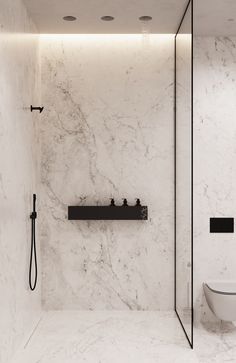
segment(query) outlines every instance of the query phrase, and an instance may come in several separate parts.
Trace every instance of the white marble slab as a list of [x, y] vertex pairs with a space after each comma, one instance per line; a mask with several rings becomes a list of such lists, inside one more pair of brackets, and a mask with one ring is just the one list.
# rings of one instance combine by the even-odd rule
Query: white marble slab
[[[42, 204], [43, 226], [41, 234], [43, 257], [43, 304], [46, 309], [70, 309], [127, 310], [171, 309], [173, 305], [173, 124], [173, 36], [151, 35], [149, 40], [143, 40], [142, 36], [112, 36], [41, 36], [42, 76], [42, 94], [45, 110], [41, 124], [42, 156]], [[81, 221], [67, 221], [67, 206], [79, 204], [92, 205], [107, 205], [112, 196], [120, 204], [125, 196], [132, 205], [138, 197], [149, 209], [149, 220], [145, 222], [135, 221]]]

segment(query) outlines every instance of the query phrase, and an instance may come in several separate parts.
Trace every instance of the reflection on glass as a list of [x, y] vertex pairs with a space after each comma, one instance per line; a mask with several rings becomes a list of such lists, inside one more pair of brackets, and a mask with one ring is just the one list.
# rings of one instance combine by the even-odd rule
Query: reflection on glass
[[190, 342], [192, 342], [192, 302], [191, 291], [192, 287], [191, 274], [191, 240], [192, 236], [191, 215], [192, 188], [191, 173], [191, 148], [192, 116], [191, 105], [192, 103], [191, 96], [192, 52], [191, 17], [191, 6], [189, 6], [176, 37], [176, 310], [182, 323]]

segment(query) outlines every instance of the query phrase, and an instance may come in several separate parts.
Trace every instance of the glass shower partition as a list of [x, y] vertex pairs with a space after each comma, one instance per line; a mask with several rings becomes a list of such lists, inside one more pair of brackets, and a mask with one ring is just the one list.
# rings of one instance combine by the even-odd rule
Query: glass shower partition
[[175, 37], [175, 310], [190, 346], [193, 348], [193, 5], [191, 0], [189, 0], [178, 30]]

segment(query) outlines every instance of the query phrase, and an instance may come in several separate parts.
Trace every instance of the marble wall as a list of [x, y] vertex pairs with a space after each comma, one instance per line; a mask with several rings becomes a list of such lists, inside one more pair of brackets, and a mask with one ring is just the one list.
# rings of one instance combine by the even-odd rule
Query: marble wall
[[[42, 290], [44, 309], [127, 309], [138, 310], [173, 309], [173, 303], [173, 82], [174, 36], [131, 36], [107, 35], [85, 36], [41, 36], [42, 66], [42, 95], [45, 111], [41, 125], [42, 151], [41, 173], [42, 181], [41, 210], [43, 221], [41, 237], [43, 260], [42, 267], [43, 273]], [[67, 221], [67, 205], [80, 205], [109, 204], [111, 196], [120, 204], [125, 196], [130, 204], [134, 204], [137, 197], [149, 207], [149, 221]]]
[[40, 285], [35, 293], [29, 292], [28, 283], [28, 275], [30, 244], [30, 224], [29, 215], [31, 211], [31, 201], [32, 193], [37, 190], [36, 184], [37, 174], [37, 164], [36, 160], [37, 150], [36, 120], [26, 107], [39, 102], [39, 71], [38, 38], [34, 33], [35, 29], [23, 5], [20, 0], [5, 1], [0, 0], [0, 126], [0, 142], [1, 146], [0, 161], [0, 204], [1, 208], [0, 229], [0, 293], [1, 297], [0, 322], [0, 363], [8, 363], [20, 343], [33, 327], [39, 316], [40, 308]]
[[214, 38], [202, 37], [194, 39], [194, 282], [195, 304], [195, 321], [214, 319], [207, 306], [203, 294], [202, 283], [210, 279], [235, 279], [236, 273], [236, 265], [235, 261], [236, 249], [235, 234], [209, 234], [209, 217], [236, 217], [236, 190], [235, 186], [236, 174], [236, 124], [235, 120], [236, 106], [235, 100], [236, 90], [236, 37], [228, 38]]

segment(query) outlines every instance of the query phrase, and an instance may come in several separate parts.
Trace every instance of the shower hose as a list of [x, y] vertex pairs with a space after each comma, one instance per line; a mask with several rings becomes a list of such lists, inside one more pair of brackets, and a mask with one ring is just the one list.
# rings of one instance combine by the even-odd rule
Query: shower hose
[[[32, 291], [35, 290], [37, 283], [37, 277], [38, 273], [37, 268], [37, 260], [36, 245], [36, 241], [35, 222], [37, 217], [36, 208], [36, 194], [33, 194], [33, 211], [30, 216], [31, 222], [31, 247], [30, 258], [29, 277], [29, 284], [30, 288]], [[32, 276], [33, 275], [32, 270], [33, 262], [34, 264], [34, 280]]]

